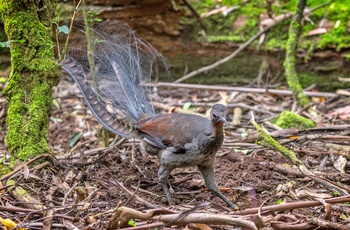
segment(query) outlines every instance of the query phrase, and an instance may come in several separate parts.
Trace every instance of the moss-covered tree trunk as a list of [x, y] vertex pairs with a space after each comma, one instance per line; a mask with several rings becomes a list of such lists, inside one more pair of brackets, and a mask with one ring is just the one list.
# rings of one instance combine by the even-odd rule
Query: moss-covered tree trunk
[[52, 87], [58, 83], [60, 78], [60, 70], [54, 58], [54, 45], [51, 38], [52, 32], [52, 21], [56, 0], [0, 0], [0, 11], [4, 21], [6, 33], [10, 42], [11, 60], [11, 72], [7, 87], [4, 89], [3, 94], [8, 97], [9, 105], [7, 120], [8, 132], [6, 138], [6, 142], [9, 152], [14, 156], [13, 159], [19, 159], [24, 161], [37, 155], [50, 151], [46, 138], [48, 130], [50, 109], [52, 101]]
[[298, 101], [300, 105], [304, 106], [310, 103], [309, 101], [304, 93], [302, 88], [299, 82], [299, 79], [295, 69], [296, 59], [296, 52], [301, 31], [302, 26], [301, 21], [303, 17], [303, 12], [306, 5], [307, 0], [298, 0], [297, 11], [293, 18], [293, 19], [290, 25], [289, 32], [288, 40], [286, 46], [286, 57], [284, 63], [286, 79], [287, 79], [288, 85], [294, 96]]

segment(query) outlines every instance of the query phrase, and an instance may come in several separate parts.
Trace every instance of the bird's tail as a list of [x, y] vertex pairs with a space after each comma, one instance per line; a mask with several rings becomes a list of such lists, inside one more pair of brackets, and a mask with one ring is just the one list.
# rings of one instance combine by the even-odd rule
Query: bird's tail
[[150, 81], [155, 68], [160, 68], [167, 72], [167, 67], [165, 59], [150, 44], [136, 36], [129, 26], [125, 25], [118, 25], [118, 27], [113, 29], [111, 33], [103, 32], [97, 29], [80, 27], [76, 27], [71, 32], [71, 36], [74, 36], [75, 44], [69, 44], [66, 58], [62, 66], [63, 70], [71, 76], [77, 83], [90, 109], [100, 123], [108, 130], [116, 134], [128, 137], [135, 136], [135, 132], [133, 129], [133, 123], [139, 120], [144, 116], [149, 116], [155, 113], [151, 103]]

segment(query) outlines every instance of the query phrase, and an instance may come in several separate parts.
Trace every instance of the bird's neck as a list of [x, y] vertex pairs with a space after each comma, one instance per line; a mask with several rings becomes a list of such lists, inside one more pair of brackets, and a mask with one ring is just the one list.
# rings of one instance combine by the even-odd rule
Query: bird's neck
[[214, 136], [222, 136], [223, 134], [223, 123], [221, 122], [212, 122], [212, 129], [213, 127], [212, 134]]

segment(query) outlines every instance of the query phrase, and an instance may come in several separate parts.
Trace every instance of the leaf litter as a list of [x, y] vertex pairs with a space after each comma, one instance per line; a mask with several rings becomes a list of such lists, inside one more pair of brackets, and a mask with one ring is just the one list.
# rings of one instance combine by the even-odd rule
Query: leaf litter
[[[258, 229], [270, 227], [274, 229], [350, 229], [350, 189], [349, 158], [350, 126], [348, 105], [350, 100], [347, 94], [341, 94], [320, 100], [315, 100], [311, 106], [315, 112], [311, 114], [308, 109], [296, 108], [297, 113], [316, 122], [318, 127], [304, 130], [295, 129], [281, 129], [273, 124], [273, 120], [282, 112], [293, 108], [293, 98], [287, 95], [238, 91], [208, 90], [167, 86], [154, 87], [154, 104], [157, 111], [162, 113], [173, 112], [188, 112], [206, 115], [212, 104], [219, 102], [227, 104], [230, 112], [228, 123], [225, 127], [225, 142], [218, 154], [215, 166], [217, 183], [227, 197], [238, 205], [238, 210], [231, 210], [224, 202], [207, 191], [202, 177], [196, 168], [185, 168], [173, 170], [169, 180], [174, 191], [173, 198], [174, 206], [169, 207], [157, 177], [159, 162], [154, 156], [143, 155], [138, 151], [139, 140], [116, 138], [110, 134], [108, 141], [109, 146], [104, 145], [101, 139], [102, 129], [86, 106], [78, 88], [68, 79], [63, 79], [55, 89], [48, 139], [53, 155], [45, 154], [15, 168], [12, 172], [2, 177], [0, 211], [3, 228], [11, 229], [14, 222], [17, 228], [34, 229], [80, 229], [109, 229], [122, 228], [135, 229], [158, 228], [215, 229]], [[278, 151], [256, 144], [259, 134], [251, 122], [252, 116], [259, 125], [283, 146], [297, 154], [298, 158], [313, 175], [307, 175]], [[6, 132], [5, 118], [6, 120], [7, 100], [0, 100], [1, 144], [0, 151], [1, 157], [9, 155], [3, 142]], [[7, 162], [6, 156], [3, 161]]]

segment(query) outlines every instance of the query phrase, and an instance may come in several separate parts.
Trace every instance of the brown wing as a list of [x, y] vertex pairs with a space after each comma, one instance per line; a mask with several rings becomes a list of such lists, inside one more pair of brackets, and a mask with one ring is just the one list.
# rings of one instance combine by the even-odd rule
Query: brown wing
[[186, 149], [186, 144], [190, 144], [194, 142], [199, 136], [204, 135], [208, 135], [208, 130], [210, 127], [210, 121], [207, 119], [200, 116], [188, 114], [160, 114], [138, 121], [135, 125], [135, 127], [146, 140], [151, 144], [155, 146], [163, 149], [173, 147], [175, 152], [181, 152]]

